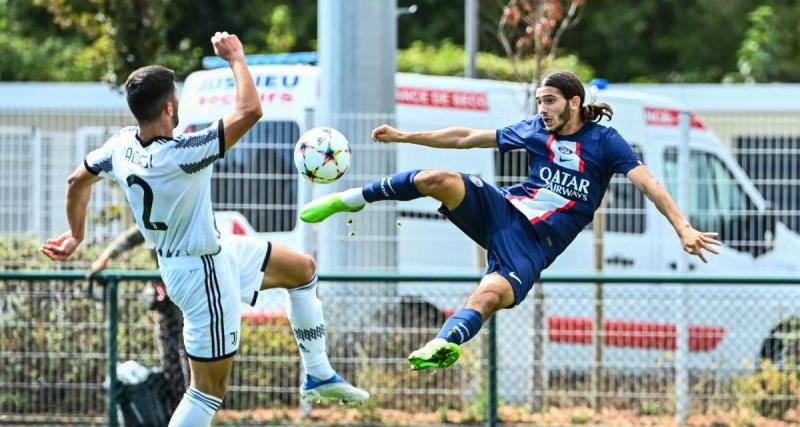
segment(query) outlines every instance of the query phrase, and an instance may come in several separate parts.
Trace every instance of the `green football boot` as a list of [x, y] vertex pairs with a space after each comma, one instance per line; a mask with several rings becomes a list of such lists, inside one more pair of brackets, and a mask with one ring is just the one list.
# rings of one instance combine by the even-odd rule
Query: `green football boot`
[[300, 219], [305, 222], [310, 223], [317, 223], [322, 221], [331, 215], [341, 212], [357, 212], [363, 209], [364, 205], [355, 208], [350, 207], [343, 203], [341, 199], [342, 193], [338, 192], [329, 195], [321, 197], [311, 201], [302, 208], [300, 214]]
[[460, 348], [457, 344], [449, 342], [441, 338], [435, 338], [426, 344], [421, 348], [411, 353], [408, 358], [412, 370], [423, 370], [433, 368], [447, 368], [454, 364], [460, 357]]

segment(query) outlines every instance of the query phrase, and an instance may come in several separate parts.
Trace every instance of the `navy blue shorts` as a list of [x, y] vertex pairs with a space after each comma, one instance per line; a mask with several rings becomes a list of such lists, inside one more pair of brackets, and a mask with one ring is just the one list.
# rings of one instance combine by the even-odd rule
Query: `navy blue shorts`
[[465, 198], [459, 206], [450, 211], [443, 204], [438, 211], [444, 215], [474, 241], [487, 250], [487, 268], [485, 274], [496, 272], [508, 280], [512, 286], [515, 294], [514, 306], [522, 302], [547, 264], [545, 250], [539, 238], [525, 216], [510, 204], [498, 189], [473, 175], [461, 174], [466, 188]]

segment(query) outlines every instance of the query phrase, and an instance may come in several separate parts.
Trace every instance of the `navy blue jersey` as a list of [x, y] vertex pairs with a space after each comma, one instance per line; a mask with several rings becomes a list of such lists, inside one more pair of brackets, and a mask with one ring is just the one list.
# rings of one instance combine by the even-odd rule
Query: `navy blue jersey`
[[574, 134], [565, 136], [548, 133], [539, 114], [529, 120], [524, 120], [496, 131], [496, 137], [499, 150], [503, 152], [516, 149], [525, 149], [529, 154], [529, 175], [523, 183], [501, 188], [507, 200], [518, 210], [524, 214], [540, 235], [554, 236], [561, 242], [553, 249], [560, 253], [593, 218], [593, 213], [599, 206], [613, 174], [618, 173], [624, 174], [641, 164], [629, 145], [615, 129], [594, 123], [586, 123]]

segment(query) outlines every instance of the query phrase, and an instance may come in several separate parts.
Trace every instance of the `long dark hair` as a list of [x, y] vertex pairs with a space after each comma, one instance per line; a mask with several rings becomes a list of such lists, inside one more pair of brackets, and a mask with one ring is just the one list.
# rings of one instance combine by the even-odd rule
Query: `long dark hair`
[[567, 71], [556, 71], [549, 74], [544, 77], [540, 86], [549, 86], [558, 89], [564, 96], [567, 101], [578, 95], [580, 99], [581, 107], [580, 112], [583, 123], [590, 122], [598, 123], [604, 117], [611, 119], [613, 115], [613, 110], [607, 103], [595, 103], [587, 105], [583, 105], [585, 100], [585, 92], [583, 84], [578, 76], [571, 72]]

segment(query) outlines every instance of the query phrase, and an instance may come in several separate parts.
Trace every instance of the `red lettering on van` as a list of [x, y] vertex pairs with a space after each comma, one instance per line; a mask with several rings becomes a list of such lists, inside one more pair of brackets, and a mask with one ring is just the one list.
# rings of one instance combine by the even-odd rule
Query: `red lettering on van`
[[464, 91], [440, 89], [405, 87], [396, 87], [396, 100], [397, 104], [424, 106], [456, 109], [476, 111], [489, 111], [487, 97], [485, 92]]
[[[603, 331], [603, 343], [608, 346], [649, 349], [675, 350], [677, 333], [675, 324], [616, 320], [605, 320]], [[551, 342], [588, 345], [592, 343], [593, 337], [593, 320], [588, 318], [561, 316], [550, 316], [548, 320], [548, 338]], [[720, 343], [725, 334], [724, 327], [699, 325], [689, 325], [688, 329], [689, 339], [689, 350], [693, 352], [711, 351]]]
[[[236, 100], [235, 94], [229, 93], [218, 95], [203, 95], [198, 97], [197, 103], [200, 105], [234, 105]], [[265, 104], [272, 103], [291, 103], [293, 100], [293, 94], [290, 92], [259, 92], [259, 96], [261, 103]]]
[[[645, 111], [646, 123], [650, 125], [675, 127], [679, 126], [680, 118], [680, 111], [676, 109], [653, 107], [645, 107]], [[707, 125], [702, 120], [699, 115], [692, 113], [689, 114], [690, 122], [690, 127], [696, 129], [706, 129]]]

